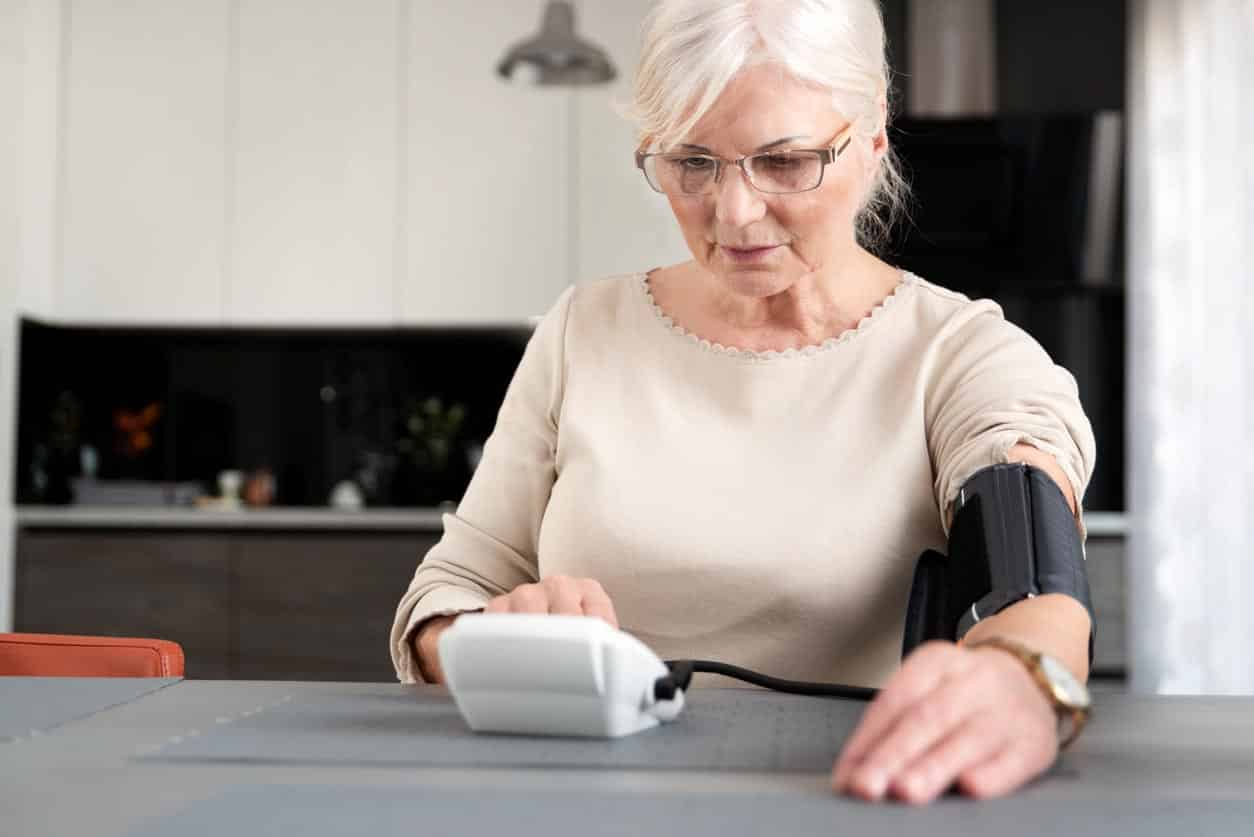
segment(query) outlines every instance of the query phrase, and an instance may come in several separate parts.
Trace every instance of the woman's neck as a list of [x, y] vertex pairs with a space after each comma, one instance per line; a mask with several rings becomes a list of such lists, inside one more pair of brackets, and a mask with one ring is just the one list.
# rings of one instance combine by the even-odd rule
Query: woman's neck
[[655, 300], [669, 316], [690, 332], [716, 343], [757, 351], [782, 350], [819, 344], [855, 327], [892, 293], [901, 278], [901, 272], [868, 253], [864, 258], [839, 270], [807, 275], [783, 292], [763, 297], [752, 297], [728, 291], [726, 284], [694, 263], [676, 266], [676, 273], [657, 282], [651, 279]]

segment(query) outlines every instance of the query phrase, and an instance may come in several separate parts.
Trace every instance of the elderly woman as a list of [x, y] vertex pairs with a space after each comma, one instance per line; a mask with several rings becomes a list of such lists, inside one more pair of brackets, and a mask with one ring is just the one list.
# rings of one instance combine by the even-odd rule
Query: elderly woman
[[441, 682], [436, 638], [460, 613], [476, 611], [590, 614], [630, 632], [664, 658], [709, 658], [792, 679], [882, 687], [833, 767], [833, 787], [840, 792], [925, 803], [952, 786], [979, 798], [1007, 793], [1046, 769], [1058, 753], [1055, 711], [1023, 662], [999, 647], [970, 648], [981, 637], [1006, 636], [1058, 659], [1082, 681], [1088, 672], [1089, 613], [1074, 599], [1052, 594], [1024, 600], [977, 624], [960, 643], [932, 642], [901, 660], [904, 611], [916, 559], [927, 548], [944, 548], [955, 498], [964, 481], [983, 467], [1017, 460], [1040, 468], [1058, 483], [1083, 533], [1078, 502], [1092, 471], [1095, 444], [1072, 377], [989, 301], [972, 301], [895, 267], [873, 254], [904, 191], [889, 145], [884, 29], [876, 0], [662, 0], [650, 16], [633, 98], [642, 143], [636, 161], [651, 188], [665, 195], [691, 252], [691, 261], [568, 287], [535, 330], [508, 391], [472, 482], [401, 600], [391, 640], [399, 678]]

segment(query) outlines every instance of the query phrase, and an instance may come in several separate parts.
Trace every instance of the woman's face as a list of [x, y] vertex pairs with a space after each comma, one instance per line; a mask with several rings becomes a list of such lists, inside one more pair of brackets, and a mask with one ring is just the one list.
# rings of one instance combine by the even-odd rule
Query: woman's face
[[[785, 291], [806, 275], [835, 270], [857, 252], [854, 218], [886, 146], [882, 131], [872, 142], [858, 136], [825, 171], [821, 185], [812, 191], [783, 195], [762, 193], [750, 186], [739, 167], [726, 167], [712, 193], [700, 196], [669, 196], [669, 201], [694, 259], [733, 293], [758, 298]], [[828, 147], [850, 123], [833, 109], [831, 93], [794, 80], [778, 68], [760, 64], [739, 74], [686, 138], [671, 150], [709, 153], [729, 160], [751, 155], [780, 140], [787, 139], [778, 149]]]

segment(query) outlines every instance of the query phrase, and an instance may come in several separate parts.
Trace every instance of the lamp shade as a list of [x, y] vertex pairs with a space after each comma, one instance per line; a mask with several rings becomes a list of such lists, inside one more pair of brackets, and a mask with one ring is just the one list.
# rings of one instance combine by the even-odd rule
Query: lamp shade
[[546, 6], [540, 33], [511, 47], [498, 65], [497, 72], [503, 79], [514, 80], [525, 75], [539, 85], [583, 86], [608, 83], [616, 77], [616, 71], [604, 50], [589, 42], [579, 39], [574, 33], [574, 11], [571, 3], [554, 0]]

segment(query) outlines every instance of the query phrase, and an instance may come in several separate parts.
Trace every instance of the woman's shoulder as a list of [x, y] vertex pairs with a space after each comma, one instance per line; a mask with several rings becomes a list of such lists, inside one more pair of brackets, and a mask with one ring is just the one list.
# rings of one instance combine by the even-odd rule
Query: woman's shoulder
[[626, 321], [646, 297], [645, 272], [610, 275], [578, 281], [566, 288], [559, 299], [558, 307], [563, 307], [568, 329], [602, 329], [611, 324]]
[[962, 293], [933, 282], [911, 273], [909, 277], [917, 292], [913, 296], [913, 311], [916, 327], [937, 339], [944, 339], [959, 334], [969, 335], [975, 332], [987, 333], [1018, 329], [1006, 320], [1001, 306], [993, 300], [983, 298], [973, 299]]
[[937, 370], [994, 362], [1012, 366], [1053, 362], [1038, 340], [1024, 329], [1006, 318], [1000, 305], [993, 300], [984, 298], [972, 299], [964, 294], [917, 277], [912, 278], [920, 293], [915, 294], [915, 329], [925, 344], [920, 348], [935, 360]]
[[580, 281], [566, 285], [543, 315], [530, 318], [533, 334], [532, 339], [568, 348], [573, 343], [584, 344], [589, 340], [595, 343], [603, 342], [607, 334], [630, 321], [633, 305], [638, 306], [644, 295], [644, 273], [632, 274], [621, 274]]
[[547, 320], [560, 320], [565, 328], [570, 322], [604, 321], [605, 316], [611, 316], [623, 307], [633, 294], [640, 293], [645, 274], [640, 273], [614, 275], [579, 281], [565, 286], [560, 292], [546, 313], [529, 318], [533, 327], [537, 328]]
[[960, 314], [995, 309], [1000, 311], [1000, 307], [990, 300], [984, 299], [973, 299], [962, 293], [931, 281], [907, 270], [906, 275], [911, 283], [916, 289], [917, 308], [922, 312], [945, 318]]
[[573, 299], [583, 307], [594, 309], [620, 305], [631, 297], [640, 292], [646, 273], [642, 271], [609, 275], [581, 280], [572, 285], [570, 289]]

